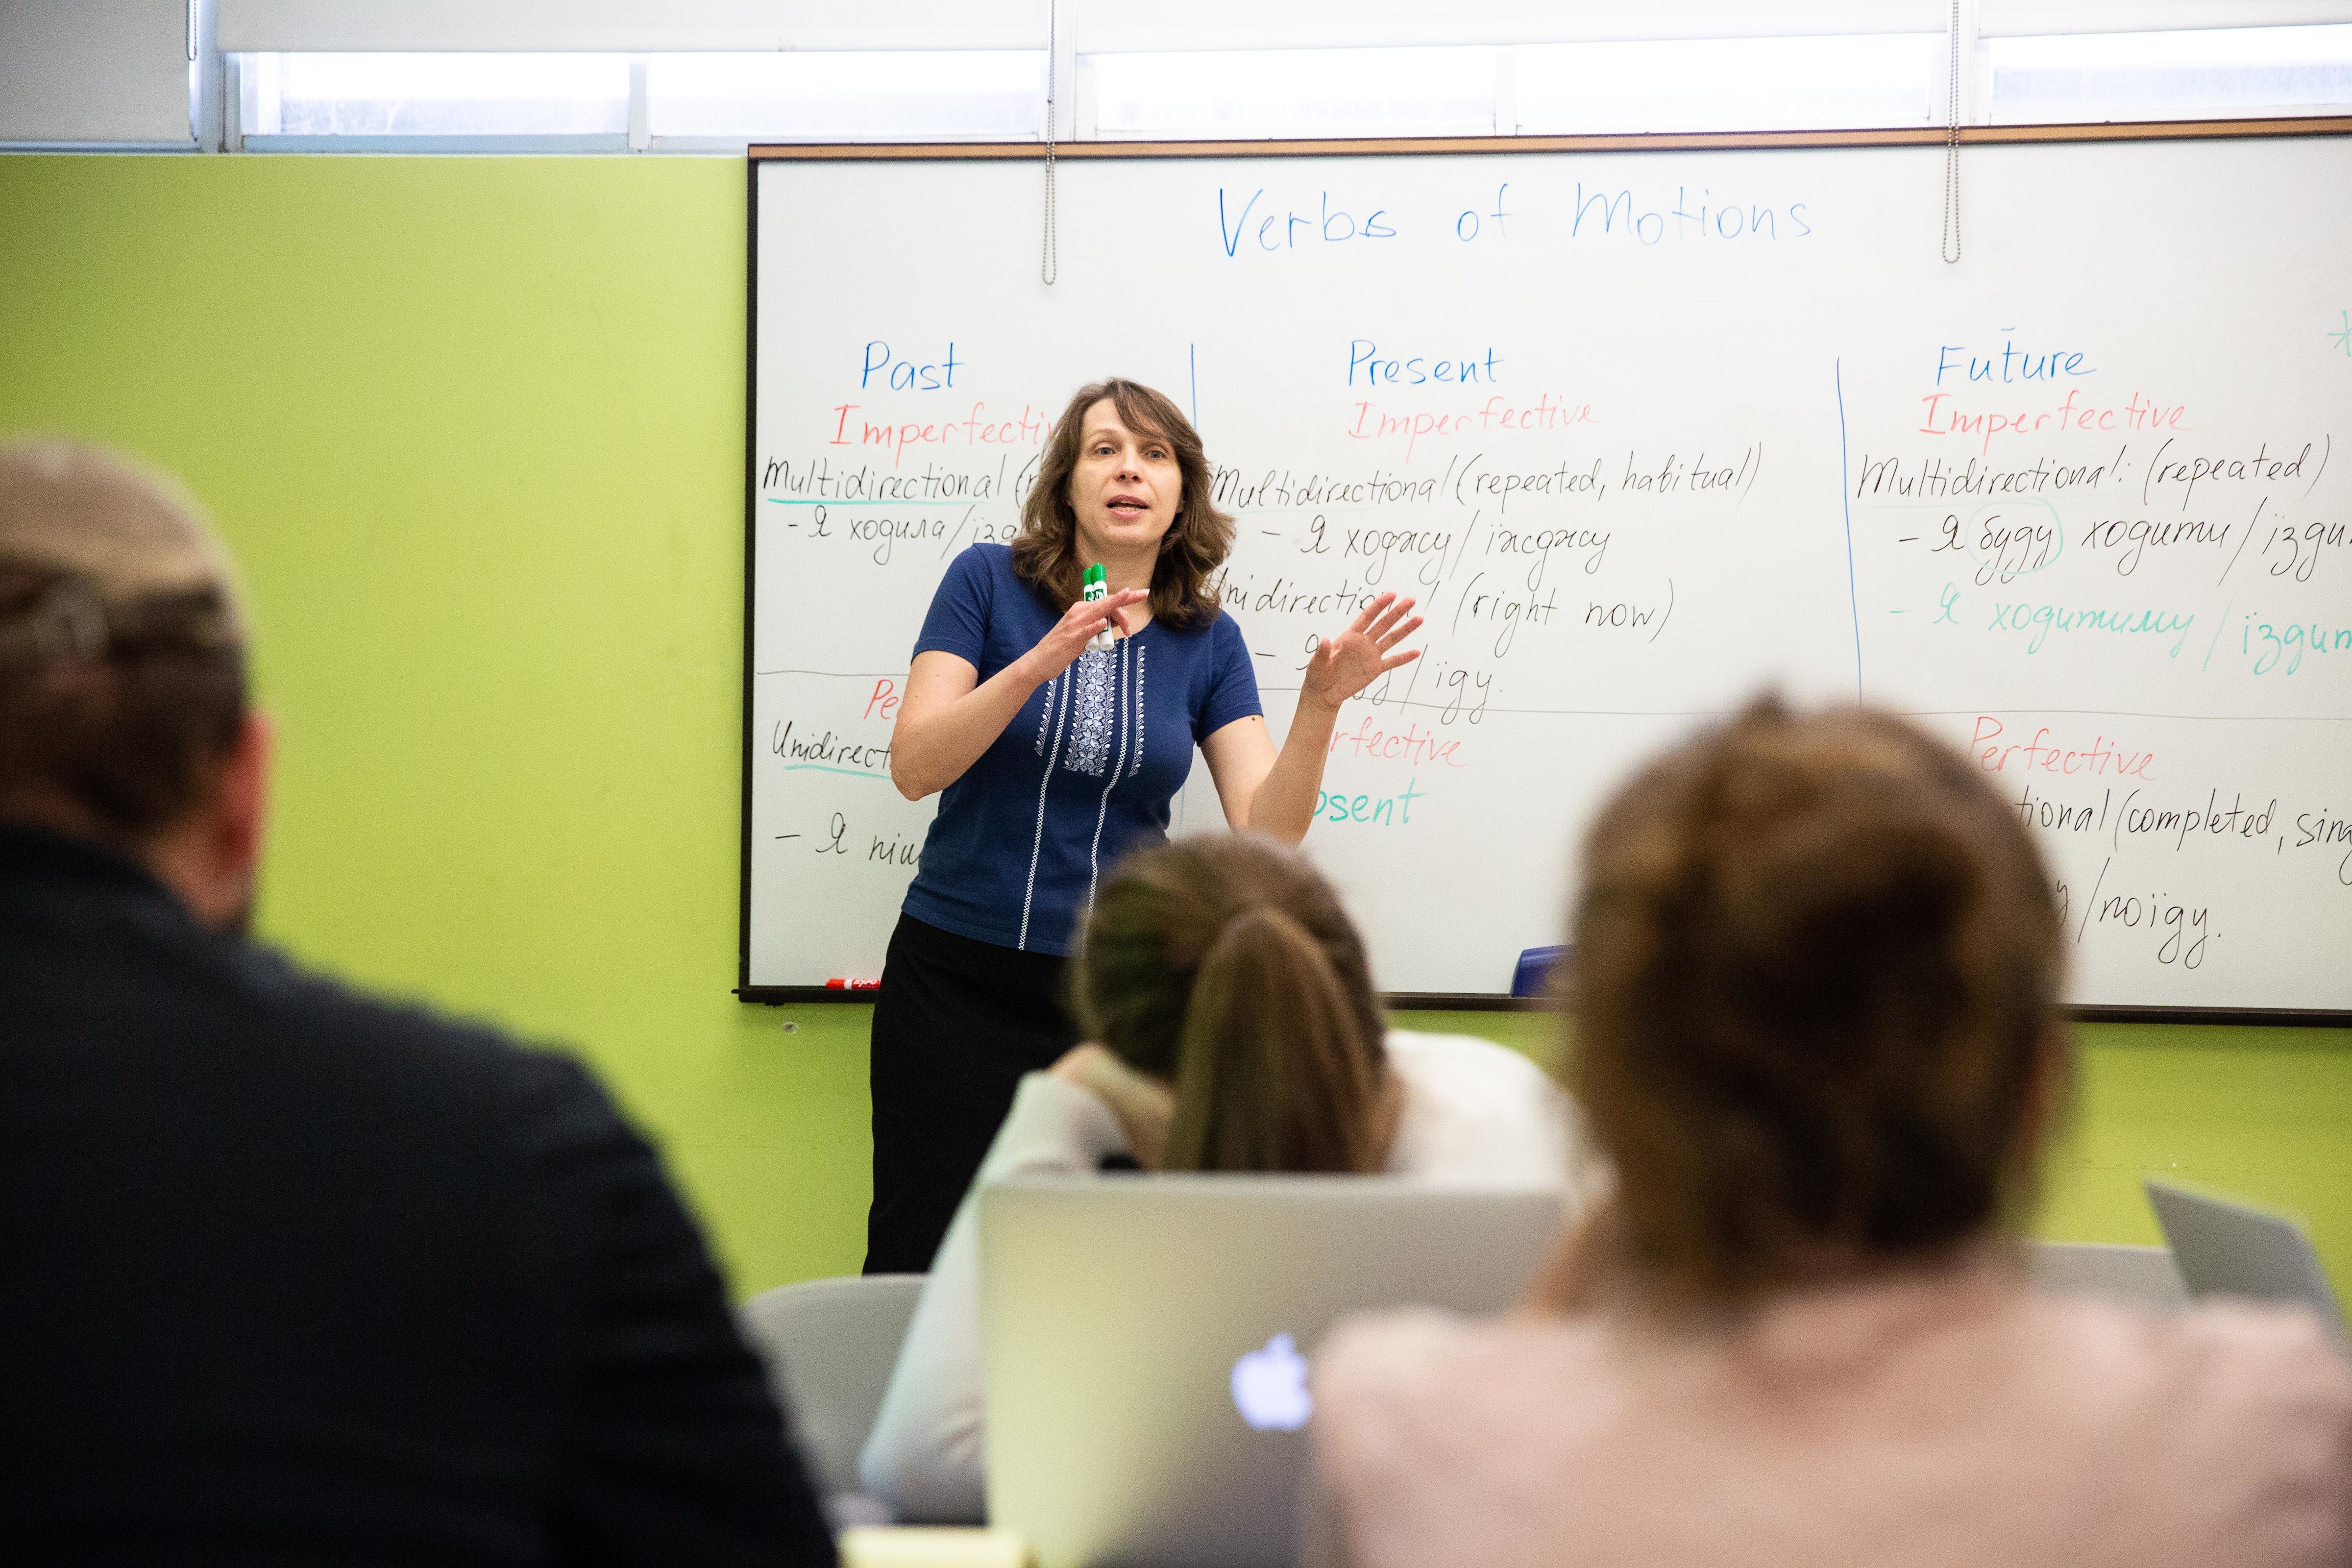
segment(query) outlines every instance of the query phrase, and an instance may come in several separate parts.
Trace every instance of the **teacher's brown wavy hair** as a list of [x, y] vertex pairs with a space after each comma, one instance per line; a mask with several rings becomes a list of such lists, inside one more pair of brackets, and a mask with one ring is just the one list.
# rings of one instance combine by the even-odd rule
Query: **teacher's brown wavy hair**
[[1085, 1029], [1134, 1069], [1174, 1083], [1176, 1103], [1162, 1165], [1169, 1170], [1363, 1173], [1378, 1168], [1385, 1142], [1383, 1021], [1360, 937], [1330, 888], [1298, 853], [1260, 836], [1234, 834], [1171, 842], [1128, 856], [1099, 889], [1072, 973], [1074, 1008]]
[[1084, 567], [1076, 546], [1076, 518], [1067, 493], [1085, 432], [1085, 416], [1096, 404], [1108, 398], [1129, 431], [1164, 439], [1173, 450], [1182, 478], [1178, 514], [1162, 538], [1150, 587], [1150, 611], [1157, 621], [1181, 629], [1207, 626], [1217, 615], [1218, 600], [1208, 581], [1229, 554], [1234, 536], [1234, 520], [1213, 502], [1213, 479], [1201, 439], [1179, 407], [1162, 394], [1134, 381], [1113, 377], [1078, 389], [1047, 440], [1037, 476], [1023, 504], [1022, 526], [1011, 547], [1016, 575], [1044, 594], [1058, 611], [1066, 611], [1082, 594]]
[[1618, 793], [1588, 833], [1583, 888], [1573, 915], [1570, 1081], [1620, 1176], [1606, 1247], [1645, 1289], [1668, 1300], [1729, 1302], [1780, 1285], [1886, 1262], [1927, 1258], [1987, 1232], [2028, 1194], [2064, 1059], [2053, 1014], [2062, 966], [2053, 888], [2026, 830], [1969, 761], [1895, 717], [1855, 709], [1798, 716], [1769, 699], [1656, 761]]

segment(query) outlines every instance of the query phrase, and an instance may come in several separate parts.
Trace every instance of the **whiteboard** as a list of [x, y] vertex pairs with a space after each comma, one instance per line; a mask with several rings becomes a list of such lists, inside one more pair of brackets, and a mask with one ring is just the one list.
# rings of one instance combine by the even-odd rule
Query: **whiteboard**
[[[1239, 538], [1222, 581], [1279, 737], [1313, 640], [1382, 588], [1420, 596], [1424, 657], [1348, 705], [1307, 847], [1364, 926], [1382, 987], [1419, 998], [1504, 993], [1521, 949], [1560, 940], [1580, 828], [1635, 763], [1769, 687], [1803, 704], [1858, 698], [1902, 710], [1970, 755], [2041, 838], [2064, 912], [2070, 999], [2090, 1008], [2352, 1009], [2352, 452], [2334, 462], [2334, 433], [2352, 434], [2352, 141], [2312, 137], [1969, 147], [1963, 259], [1940, 260], [1941, 148], [1099, 158], [1060, 165], [1057, 282], [1040, 282], [1041, 172], [1034, 160], [808, 158], [753, 163], [742, 988], [755, 999], [875, 976], [937, 798], [908, 804], [887, 780], [890, 722], [919, 622], [949, 559], [973, 541], [1009, 541], [1049, 421], [1080, 383], [1117, 373], [1161, 387], [1194, 414]], [[1195, 768], [1173, 831], [1224, 830], [1204, 768]]]

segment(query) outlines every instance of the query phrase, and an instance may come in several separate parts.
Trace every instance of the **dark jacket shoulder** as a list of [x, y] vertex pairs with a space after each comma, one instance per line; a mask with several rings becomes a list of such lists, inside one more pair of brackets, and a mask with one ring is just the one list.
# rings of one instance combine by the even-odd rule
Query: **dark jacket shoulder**
[[0, 1246], [12, 1282], [0, 1295], [0, 1373], [16, 1429], [45, 1440], [0, 1468], [0, 1538], [56, 1535], [123, 1553], [195, 1551], [258, 1540], [300, 1543], [315, 1561], [354, 1559], [360, 1542], [414, 1541], [417, 1556], [451, 1561], [832, 1561], [832, 1546], [762, 1374], [731, 1320], [719, 1277], [655, 1155], [580, 1063], [415, 1006], [372, 1000], [245, 941], [204, 931], [154, 879], [94, 847], [0, 825]]

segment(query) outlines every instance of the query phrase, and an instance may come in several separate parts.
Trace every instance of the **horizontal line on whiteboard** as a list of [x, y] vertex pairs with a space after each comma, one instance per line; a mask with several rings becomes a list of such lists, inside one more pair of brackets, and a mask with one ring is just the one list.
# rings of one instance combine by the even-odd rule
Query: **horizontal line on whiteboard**
[[[1672, 717], [1704, 718], [1727, 716], [1740, 710], [1735, 708], [1696, 710], [1552, 709], [1488, 707], [1479, 710], [1484, 715], [1573, 716], [1587, 717]], [[1463, 704], [1392, 699], [1385, 700], [1364, 700], [1370, 708], [1461, 709]], [[1261, 691], [1297, 692], [1298, 688], [1261, 686]]]
[[2192, 721], [2315, 722], [2352, 722], [2352, 716], [2312, 715], [2193, 714], [2121, 710], [2021, 707], [1979, 708], [1939, 710], [1894, 710], [1905, 717], [1957, 717], [1973, 714], [1991, 715], [2004, 713], [2056, 714], [2074, 716], [2136, 718]]
[[803, 763], [800, 764], [787, 764], [780, 771], [822, 771], [868, 779], [884, 780], [887, 775], [868, 771], [834, 766], [826, 764]]
[[1443, 501], [1403, 501], [1337, 506], [1304, 505], [1290, 507], [1238, 507], [1234, 510], [1237, 515], [1266, 515], [1307, 512], [1328, 513], [1391, 510], [1412, 505], [1440, 505]]
[[[794, 506], [877, 507], [880, 506], [918, 507], [932, 503], [901, 500], [845, 500], [791, 499], [770, 497], [764, 499], [771, 504]], [[961, 505], [968, 506], [973, 503], [966, 500], [936, 503], [944, 509]]]
[[778, 668], [755, 670], [756, 676], [801, 675], [831, 678], [865, 679], [895, 679], [908, 674], [907, 669], [876, 672], [835, 671], [809, 668]]
[[[2335, 723], [2352, 722], [2352, 715], [2193, 714], [2132, 710], [2046, 707], [1980, 706], [1957, 710], [1891, 710], [1907, 718], [1959, 717], [1979, 714], [2021, 713], [2203, 721], [2284, 723], [2305, 721]], [[1488, 708], [1483, 713], [1536, 716], [1644, 717], [1717, 717], [1740, 710], [1735, 708], [1688, 710]], [[897, 679], [907, 671], [834, 671], [810, 668], [786, 668], [754, 671], [760, 677], [795, 675], [851, 679]], [[1372, 708], [1398, 707], [1439, 710], [1457, 704], [1401, 700], [1366, 701]], [[1300, 688], [1264, 685], [1261, 691], [1295, 694]]]
[[[1948, 717], [2012, 713], [2174, 720], [2192, 721], [2317, 722], [2352, 722], [2352, 716], [2186, 714], [2102, 710], [2009, 707], [1981, 707], [1942, 710], [1895, 709], [1888, 710], [1909, 718]], [[1681, 717], [1700, 718], [1729, 716], [1741, 709], [1672, 710], [1505, 708], [1488, 707], [1479, 710], [1485, 715], [1608, 717]], [[1365, 700], [1370, 708], [1446, 709], [1459, 704], [1399, 700], [1379, 701]], [[1262, 692], [1297, 692], [1299, 688], [1262, 686]]]

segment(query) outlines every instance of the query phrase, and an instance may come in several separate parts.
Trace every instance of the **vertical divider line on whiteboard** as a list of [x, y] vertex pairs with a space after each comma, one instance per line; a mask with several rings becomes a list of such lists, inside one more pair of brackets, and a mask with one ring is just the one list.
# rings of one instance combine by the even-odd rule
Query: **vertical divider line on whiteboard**
[[1851, 484], [1846, 423], [1842, 384], [1842, 359], [1833, 359], [1833, 380], [1839, 419], [1841, 461], [1841, 497], [1849, 577], [1849, 603], [1853, 629], [1857, 702], [1864, 700], [1862, 645], [1859, 631], [1858, 594], [1855, 582], [1851, 521]]

